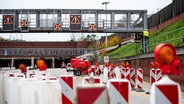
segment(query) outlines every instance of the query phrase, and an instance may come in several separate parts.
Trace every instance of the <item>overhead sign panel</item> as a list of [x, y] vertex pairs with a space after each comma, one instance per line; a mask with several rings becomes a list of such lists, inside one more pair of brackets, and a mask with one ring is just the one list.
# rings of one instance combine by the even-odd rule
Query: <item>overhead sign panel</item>
[[96, 25], [94, 24], [90, 24], [89, 27], [90, 32], [91, 31], [95, 31], [96, 29]]
[[56, 23], [54, 26], [54, 31], [61, 31], [61, 24], [60, 23]]
[[81, 15], [70, 15], [70, 29], [74, 31], [80, 31], [81, 29]]
[[12, 15], [3, 15], [3, 30], [6, 31], [10, 31], [14, 30], [14, 26], [13, 28], [14, 22], [14, 16]]

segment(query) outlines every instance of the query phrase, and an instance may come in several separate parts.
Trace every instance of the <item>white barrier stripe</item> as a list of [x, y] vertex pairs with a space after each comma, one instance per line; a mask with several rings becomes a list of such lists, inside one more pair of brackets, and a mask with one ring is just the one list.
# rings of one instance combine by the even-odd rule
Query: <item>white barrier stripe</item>
[[73, 90], [62, 78], [61, 81], [61, 86], [62, 92], [72, 103], [73, 101]]
[[152, 78], [156, 79], [156, 77], [155, 73], [151, 71], [150, 73], [151, 77], [154, 77]]
[[137, 81], [137, 85], [139, 85], [142, 89], [143, 85], [138, 79]]
[[157, 81], [161, 78], [162, 74], [160, 71], [156, 76], [156, 81]]
[[[117, 103], [120, 102], [122, 103], [120, 104], [127, 104], [128, 103], [124, 98], [118, 91], [111, 83], [109, 83], [109, 87], [110, 91], [109, 89], [110, 95], [110, 99], [112, 100], [116, 99], [115, 100], [119, 102], [115, 102], [111, 104]], [[112, 97], [113, 97], [113, 98], [112, 99]]]
[[131, 84], [135, 86], [136, 84], [134, 80], [130, 79]]
[[156, 87], [155, 86], [155, 90], [156, 96], [155, 95], [156, 99], [155, 97], [156, 101], [155, 104], [171, 104], [171, 103], [160, 90]]
[[127, 77], [130, 73], [130, 70], [126, 71], [124, 75]]
[[130, 73], [130, 77], [133, 77], [135, 74], [135, 70], [134, 70]]
[[142, 80], [143, 78], [143, 74], [138, 71], [137, 74]]
[[109, 104], [108, 100], [109, 102], [108, 98], [108, 94], [106, 89], [104, 89], [104, 90], [98, 97], [94, 102], [93, 104], [102, 104], [103, 101], [103, 104]]

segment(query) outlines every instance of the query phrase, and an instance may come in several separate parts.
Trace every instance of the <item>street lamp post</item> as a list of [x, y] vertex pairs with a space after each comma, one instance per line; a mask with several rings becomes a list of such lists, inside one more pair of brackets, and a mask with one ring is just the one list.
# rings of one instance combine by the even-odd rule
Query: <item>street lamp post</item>
[[[105, 10], [107, 10], [107, 4], [111, 3], [109, 2], [102, 2], [102, 5], [105, 5]], [[108, 45], [107, 32], [106, 33], [106, 39], [105, 37], [106, 43], [106, 51], [108, 46]], [[106, 31], [107, 29], [107, 12], [106, 14]]]

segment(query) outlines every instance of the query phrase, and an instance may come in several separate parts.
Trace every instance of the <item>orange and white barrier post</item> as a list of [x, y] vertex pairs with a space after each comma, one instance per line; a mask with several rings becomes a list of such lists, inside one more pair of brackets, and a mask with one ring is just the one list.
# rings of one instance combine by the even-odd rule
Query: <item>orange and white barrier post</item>
[[180, 85], [177, 83], [171, 80], [168, 75], [179, 75], [180, 73], [180, 62], [176, 54], [176, 51], [174, 47], [170, 44], [163, 43], [156, 46], [154, 53], [155, 59], [158, 63], [158, 67], [162, 70], [163, 77], [157, 82], [153, 83], [151, 90], [150, 100], [151, 104], [161, 104], [159, 103], [166, 104], [181, 104], [181, 92]]
[[151, 102], [150, 100], [151, 104], [161, 104], [159, 103], [166, 104], [181, 104], [181, 90], [179, 84], [173, 81], [167, 76], [163, 76], [163, 77], [160, 81], [153, 83], [151, 90], [151, 94], [150, 96]]
[[137, 80], [136, 81], [137, 87], [136, 91], [139, 92], [144, 92], [143, 87], [143, 71], [140, 67], [137, 71]]
[[108, 89], [110, 97], [110, 104], [129, 104], [129, 81], [126, 79], [110, 79], [107, 84]]
[[130, 80], [131, 88], [132, 90], [136, 90], [136, 85], [135, 74], [135, 70], [136, 69], [132, 68], [130, 70]]
[[62, 104], [73, 104], [73, 96], [74, 98], [73, 93], [74, 93], [73, 90], [73, 76], [71, 75], [61, 75], [60, 78], [61, 90], [62, 100]]

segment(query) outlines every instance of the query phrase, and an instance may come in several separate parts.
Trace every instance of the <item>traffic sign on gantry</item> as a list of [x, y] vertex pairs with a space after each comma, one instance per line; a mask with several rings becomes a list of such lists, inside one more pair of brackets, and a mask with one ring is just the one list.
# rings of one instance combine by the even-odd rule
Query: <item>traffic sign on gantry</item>
[[81, 29], [81, 15], [70, 15], [70, 30], [73, 31], [80, 31]]
[[13, 31], [14, 29], [13, 24], [14, 26], [14, 15], [3, 15], [3, 31]]

